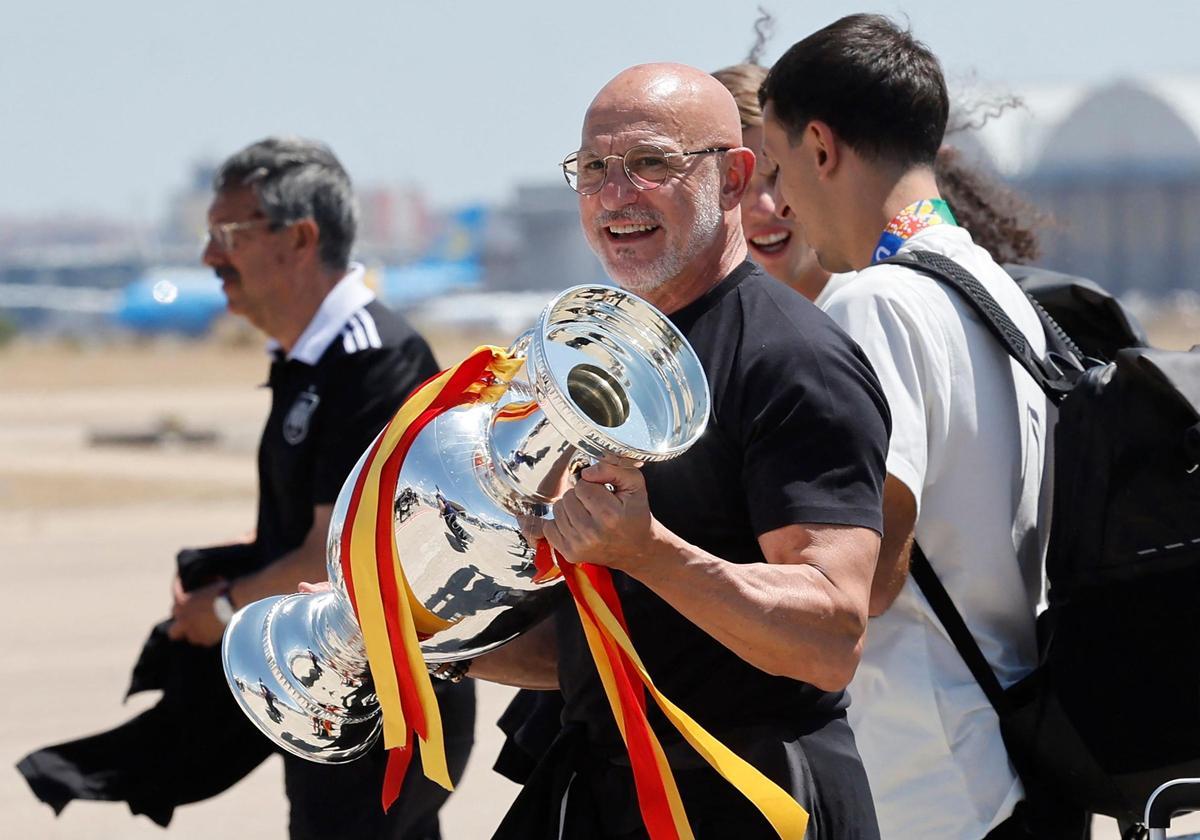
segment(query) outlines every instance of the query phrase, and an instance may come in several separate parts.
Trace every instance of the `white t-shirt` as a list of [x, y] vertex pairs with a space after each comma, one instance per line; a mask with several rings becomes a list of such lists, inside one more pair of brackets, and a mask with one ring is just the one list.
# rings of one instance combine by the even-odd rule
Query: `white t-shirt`
[[[1051, 422], [1047, 400], [1028, 374], [1019, 368], [959, 295], [931, 278], [899, 266], [875, 264], [832, 293], [824, 308], [860, 344], [875, 368], [891, 408], [893, 429], [887, 462], [888, 472], [911, 490], [919, 508], [915, 536], [1004, 686], [1030, 672], [1036, 660], [1034, 619], [1041, 592], [1049, 493], [1042, 493]], [[996, 715], [911, 577], [887, 613], [870, 621], [862, 660], [852, 684], [849, 715], [875, 797], [883, 840], [977, 840], [1008, 817], [1023, 793], [1002, 744]], [[952, 258], [977, 277], [1023, 331], [1037, 354], [1046, 352], [1040, 320], [1018, 287], [961, 228], [939, 224], [914, 235], [899, 251], [930, 250]]]
[[855, 277], [855, 272], [848, 272], [844, 273], [837, 273], [831, 274], [822, 290], [814, 300], [814, 303], [818, 308], [825, 309], [828, 301], [836, 291]]

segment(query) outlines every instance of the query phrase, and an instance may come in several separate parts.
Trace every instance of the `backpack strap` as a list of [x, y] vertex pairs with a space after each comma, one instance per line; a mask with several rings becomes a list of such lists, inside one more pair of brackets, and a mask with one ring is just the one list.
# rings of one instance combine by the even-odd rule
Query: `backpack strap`
[[998, 715], [1003, 718], [1010, 709], [1010, 703], [999, 681], [950, 596], [918, 544], [914, 542], [911, 550], [910, 574], [930, 605], [957, 650]]
[[[903, 265], [931, 277], [956, 291], [972, 308], [1012, 358], [1024, 368], [1052, 401], [1059, 402], [1070, 389], [1061, 372], [1046, 365], [1034, 352], [1025, 335], [978, 279], [954, 260], [934, 252], [914, 250], [895, 255], [881, 262]], [[1011, 706], [998, 679], [960, 613], [920, 546], [914, 540], [910, 561], [910, 574], [927, 601], [976, 681], [999, 716], [1004, 717]], [[1035, 306], [1045, 329], [1048, 316]]]
[[[880, 262], [903, 265], [932, 277], [958, 292], [970, 305], [1012, 358], [1026, 370], [1049, 399], [1057, 404], [1070, 392], [1074, 384], [1058, 366], [1037, 356], [1025, 335], [977, 278], [955, 261], [943, 255], [928, 251], [914, 250], [895, 255]], [[1034, 306], [1047, 335], [1065, 334], [1041, 307]], [[1078, 366], [1078, 359], [1065, 360]]]

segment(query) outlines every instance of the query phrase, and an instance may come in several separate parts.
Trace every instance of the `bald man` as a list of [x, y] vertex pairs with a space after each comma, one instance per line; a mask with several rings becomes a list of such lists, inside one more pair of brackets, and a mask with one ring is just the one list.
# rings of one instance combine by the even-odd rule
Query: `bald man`
[[[602, 89], [586, 111], [580, 148], [563, 162], [568, 181], [577, 191], [584, 235], [616, 283], [659, 306], [688, 338], [704, 366], [713, 398], [708, 430], [685, 456], [638, 470], [597, 464], [556, 505], [545, 536], [567, 559], [610, 567], [634, 644], [659, 688], [720, 740], [786, 789], [813, 815], [809, 838], [874, 838], [878, 836], [867, 782], [845, 716], [845, 686], [854, 673], [865, 630], [871, 581], [878, 549], [889, 416], [879, 385], [861, 350], [813, 305], [748, 262], [738, 203], [754, 168], [754, 154], [742, 146], [739, 114], [730, 93], [710, 75], [688, 66], [640, 65], [621, 73]], [[525, 637], [472, 665], [471, 675], [536, 689], [562, 689], [564, 728], [534, 772], [497, 837], [645, 838], [628, 760], [573, 606]], [[697, 838], [775, 837], [761, 815], [652, 712], [651, 717], [672, 767]]]

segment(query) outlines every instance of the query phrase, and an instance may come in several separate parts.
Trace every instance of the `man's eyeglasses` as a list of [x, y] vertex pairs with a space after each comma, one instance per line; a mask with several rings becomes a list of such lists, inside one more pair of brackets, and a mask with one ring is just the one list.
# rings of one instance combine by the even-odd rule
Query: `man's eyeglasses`
[[630, 182], [639, 190], [653, 190], [662, 185], [670, 175], [672, 170], [671, 159], [729, 151], [731, 147], [716, 147], [684, 152], [669, 152], [652, 144], [643, 144], [632, 147], [622, 155], [600, 155], [582, 150], [569, 154], [561, 164], [565, 179], [570, 187], [584, 196], [598, 193], [606, 183], [609, 160], [620, 160]]
[[206, 245], [211, 242], [223, 251], [231, 251], [234, 245], [236, 231], [272, 224], [272, 220], [264, 218], [240, 222], [230, 222], [209, 226], [207, 232]]

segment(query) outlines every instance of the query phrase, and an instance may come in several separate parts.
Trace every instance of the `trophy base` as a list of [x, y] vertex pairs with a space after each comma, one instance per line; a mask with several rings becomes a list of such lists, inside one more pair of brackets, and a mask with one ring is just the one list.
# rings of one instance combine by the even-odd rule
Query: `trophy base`
[[330, 593], [276, 596], [248, 605], [233, 616], [222, 640], [222, 660], [227, 681], [241, 709], [264, 734], [285, 751], [316, 763], [334, 764], [348, 762], [362, 756], [373, 743], [381, 727], [381, 715], [370, 684], [350, 674], [339, 673], [329, 659], [312, 648], [312, 631], [323, 603], [333, 598]]

